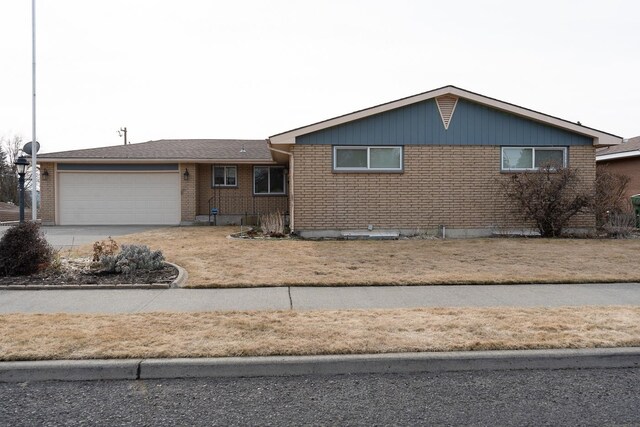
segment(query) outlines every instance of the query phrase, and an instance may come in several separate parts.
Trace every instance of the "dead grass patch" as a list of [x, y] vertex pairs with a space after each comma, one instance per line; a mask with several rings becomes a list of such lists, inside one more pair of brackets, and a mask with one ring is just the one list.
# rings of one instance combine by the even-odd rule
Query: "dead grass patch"
[[0, 314], [0, 360], [90, 359], [103, 358], [150, 358], [347, 354], [472, 350], [614, 347], [640, 346], [640, 307], [621, 306], [615, 307], [526, 308], [434, 308], [379, 310], [235, 312], [121, 314], [117, 315], [73, 314]]
[[[400, 285], [512, 283], [566, 283], [628, 281], [640, 281], [640, 271], [637, 267], [637, 255], [640, 251], [640, 239], [622, 240], [514, 238], [498, 238], [435, 240], [363, 241], [307, 241], [291, 239], [279, 240], [233, 240], [226, 237], [240, 230], [236, 227], [174, 227], [150, 230], [117, 238], [118, 244], [144, 244], [154, 249], [161, 249], [167, 259], [184, 267], [189, 273], [188, 287], [278, 286], [305, 285]], [[91, 245], [79, 249], [76, 253], [88, 256], [91, 252]]]

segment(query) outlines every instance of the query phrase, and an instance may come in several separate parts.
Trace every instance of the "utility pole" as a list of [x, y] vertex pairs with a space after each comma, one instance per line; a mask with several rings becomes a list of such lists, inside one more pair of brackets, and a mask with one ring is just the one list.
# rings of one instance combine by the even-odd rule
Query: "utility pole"
[[118, 134], [121, 138], [124, 134], [124, 145], [127, 145], [127, 129], [126, 127], [122, 127], [118, 130]]

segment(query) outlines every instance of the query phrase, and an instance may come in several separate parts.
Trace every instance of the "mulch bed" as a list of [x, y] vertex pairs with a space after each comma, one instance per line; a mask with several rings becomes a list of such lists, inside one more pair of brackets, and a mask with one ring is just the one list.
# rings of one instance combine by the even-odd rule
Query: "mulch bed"
[[64, 260], [58, 269], [48, 269], [29, 276], [16, 276], [0, 277], [0, 285], [16, 285], [59, 286], [68, 285], [72, 286], [83, 285], [101, 285], [110, 286], [124, 284], [171, 284], [178, 275], [178, 271], [175, 267], [167, 265], [162, 269], [151, 271], [139, 271], [133, 276], [103, 272], [99, 270], [90, 268], [90, 259], [75, 259], [73, 260]]

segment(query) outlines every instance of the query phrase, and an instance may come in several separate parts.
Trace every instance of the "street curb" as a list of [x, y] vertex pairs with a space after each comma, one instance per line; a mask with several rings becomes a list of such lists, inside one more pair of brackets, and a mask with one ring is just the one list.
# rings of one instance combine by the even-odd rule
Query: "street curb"
[[126, 359], [120, 360], [113, 359], [109, 360], [63, 360], [27, 362], [29, 361], [5, 362], [0, 362], [0, 382], [17, 382], [54, 381], [113, 380], [134, 380], [138, 378], [138, 370], [142, 359]]
[[28, 362], [0, 362], [0, 382], [111, 380], [242, 377], [359, 374], [368, 373], [439, 373], [465, 371], [538, 370], [613, 368], [640, 368], [640, 347], [625, 348], [482, 351], [350, 355], [286, 356], [172, 359], [38, 361]]
[[180, 266], [176, 264], [165, 261], [164, 261], [166, 265], [167, 264], [177, 269], [178, 271], [178, 275], [170, 285], [171, 288], [177, 288], [181, 287], [185, 284], [186, 284], [188, 278], [188, 274], [186, 270]]

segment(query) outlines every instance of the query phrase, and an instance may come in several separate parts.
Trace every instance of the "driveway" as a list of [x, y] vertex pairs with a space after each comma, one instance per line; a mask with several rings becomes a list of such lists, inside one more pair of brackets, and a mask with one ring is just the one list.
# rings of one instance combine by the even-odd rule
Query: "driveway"
[[[56, 249], [66, 249], [77, 246], [86, 244], [105, 239], [110, 236], [113, 237], [140, 232], [152, 229], [167, 226], [148, 226], [142, 225], [138, 226], [132, 225], [116, 225], [112, 226], [43, 226], [42, 229], [48, 242]], [[4, 234], [9, 227], [7, 226], [0, 226], [0, 237]]]

